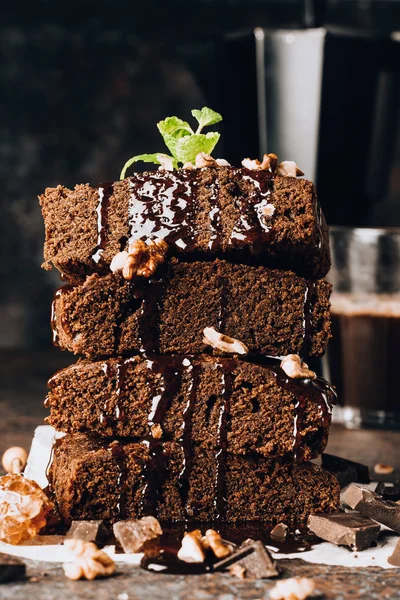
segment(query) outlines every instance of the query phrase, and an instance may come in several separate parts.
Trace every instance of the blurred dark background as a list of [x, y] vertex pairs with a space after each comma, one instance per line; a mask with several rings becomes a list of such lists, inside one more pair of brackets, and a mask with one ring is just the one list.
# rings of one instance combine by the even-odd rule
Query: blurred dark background
[[155, 124], [163, 117], [174, 114], [189, 119], [191, 108], [207, 105], [223, 113], [222, 140], [215, 153], [238, 165], [244, 156], [256, 157], [267, 150], [297, 163], [318, 186], [321, 202], [330, 224], [400, 226], [400, 139], [399, 128], [400, 2], [391, 0], [222, 0], [122, 2], [118, 0], [14, 2], [3, 0], [0, 7], [1, 79], [0, 175], [1, 179], [0, 246], [1, 260], [0, 349], [47, 348], [50, 344], [49, 313], [53, 290], [61, 284], [57, 273], [40, 270], [44, 232], [37, 197], [45, 187], [117, 179], [122, 165], [131, 155], [163, 149]]

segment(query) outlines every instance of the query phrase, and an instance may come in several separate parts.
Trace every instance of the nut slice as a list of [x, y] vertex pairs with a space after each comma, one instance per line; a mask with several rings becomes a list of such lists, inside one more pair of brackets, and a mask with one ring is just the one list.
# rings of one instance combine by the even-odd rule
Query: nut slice
[[224, 352], [243, 355], [249, 353], [248, 347], [240, 341], [234, 338], [225, 335], [217, 331], [212, 327], [206, 327], [203, 331], [203, 343], [207, 344], [214, 348]]

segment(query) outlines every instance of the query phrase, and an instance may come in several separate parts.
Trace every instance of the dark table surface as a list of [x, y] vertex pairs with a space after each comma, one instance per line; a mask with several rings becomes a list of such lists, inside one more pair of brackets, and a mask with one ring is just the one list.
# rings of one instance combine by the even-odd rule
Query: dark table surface
[[[0, 585], [0, 598], [20, 600], [35, 596], [43, 600], [87, 598], [125, 600], [150, 599], [205, 600], [268, 599], [273, 580], [239, 580], [227, 574], [212, 574], [197, 576], [179, 576], [155, 574], [127, 565], [118, 566], [118, 574], [113, 578], [91, 582], [72, 582], [66, 579], [60, 565], [27, 560], [27, 577], [20, 581]], [[70, 355], [55, 350], [42, 353], [2, 352], [0, 363], [0, 455], [11, 445], [20, 445], [28, 449], [36, 426], [42, 424], [47, 411], [43, 406], [47, 378], [57, 370], [74, 361]], [[314, 579], [319, 593], [330, 599], [358, 598], [369, 599], [400, 598], [400, 569], [383, 570], [379, 568], [349, 568], [310, 564], [298, 559], [279, 561], [284, 570], [283, 577], [306, 576]], [[371, 470], [376, 463], [392, 464], [400, 478], [400, 432], [384, 431], [348, 431], [337, 425], [332, 425], [327, 452], [368, 464]]]

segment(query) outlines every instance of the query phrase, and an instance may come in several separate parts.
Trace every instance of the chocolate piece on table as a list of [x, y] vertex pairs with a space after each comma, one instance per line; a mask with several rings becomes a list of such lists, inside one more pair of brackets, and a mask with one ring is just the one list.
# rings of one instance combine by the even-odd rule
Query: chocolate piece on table
[[341, 501], [347, 506], [361, 513], [362, 515], [367, 516], [391, 529], [400, 533], [400, 505], [390, 500], [385, 500], [377, 494], [358, 485], [353, 483], [348, 486], [341, 494]]
[[327, 515], [310, 515], [308, 522], [308, 526], [311, 531], [322, 539], [337, 545], [349, 546], [352, 550], [357, 551], [363, 550], [371, 546], [378, 536], [380, 529], [380, 525], [368, 517], [363, 516], [355, 512], [353, 513], [338, 512]]
[[4, 553], [0, 553], [0, 583], [8, 582], [22, 577], [25, 575], [26, 569], [25, 564], [21, 560], [17, 558]]
[[272, 539], [281, 543], [282, 543], [286, 540], [288, 528], [284, 523], [279, 523], [271, 530], [270, 535]]
[[79, 539], [87, 542], [104, 543], [109, 535], [109, 532], [102, 520], [82, 520], [80, 521], [72, 521], [71, 527], [66, 534], [65, 539]]
[[244, 568], [246, 577], [255, 579], [277, 577], [279, 574], [277, 567], [270, 554], [261, 541], [256, 541], [249, 539], [242, 544], [239, 549], [226, 558], [214, 564], [214, 570], [218, 571], [227, 569], [233, 565], [238, 565]]
[[391, 500], [397, 502], [400, 498], [400, 481], [398, 481], [391, 483], [380, 481], [377, 485], [375, 492], [380, 495], [386, 500]]
[[371, 482], [368, 466], [344, 458], [329, 454], [324, 453], [321, 457], [321, 466], [334, 475], [338, 480], [341, 488], [345, 487], [352, 482], [365, 483]]
[[143, 552], [146, 548], [146, 544], [151, 541], [157, 539], [162, 533], [162, 529], [157, 519], [151, 516], [147, 516], [139, 519], [119, 521], [113, 525], [113, 529], [115, 536], [123, 549], [125, 553], [138, 553]]
[[388, 559], [389, 564], [400, 567], [400, 539], [398, 539], [395, 547], [392, 554]]

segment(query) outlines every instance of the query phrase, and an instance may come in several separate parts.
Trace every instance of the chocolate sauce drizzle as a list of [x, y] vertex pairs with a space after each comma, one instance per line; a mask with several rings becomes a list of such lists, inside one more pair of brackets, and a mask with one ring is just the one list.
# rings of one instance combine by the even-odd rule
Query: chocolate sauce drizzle
[[196, 189], [195, 173], [187, 169], [172, 172], [166, 171], [155, 172], [151, 174], [137, 174], [129, 179], [131, 193], [129, 209], [131, 241], [142, 239], [163, 239], [170, 245], [174, 245], [186, 252], [192, 251], [195, 247], [195, 241], [196, 236], [194, 218], [194, 212]]
[[96, 266], [100, 266], [100, 262], [108, 239], [108, 221], [110, 197], [113, 193], [113, 183], [107, 182], [97, 187], [99, 199], [96, 209], [97, 217], [97, 244], [92, 253], [92, 261]]
[[227, 359], [217, 365], [221, 371], [222, 391], [222, 402], [219, 415], [217, 435], [217, 451], [215, 455], [215, 463], [216, 467], [215, 478], [215, 492], [214, 497], [215, 517], [217, 521], [226, 518], [227, 501], [226, 484], [226, 465], [228, 441], [228, 433], [230, 417], [230, 402], [232, 393], [233, 379], [233, 370], [236, 364], [235, 360]]
[[108, 447], [112, 457], [115, 461], [119, 469], [116, 485], [119, 492], [119, 496], [117, 504], [118, 519], [122, 520], [127, 518], [127, 508], [126, 503], [128, 490], [127, 479], [127, 466], [126, 464], [127, 460], [123, 446], [118, 443], [113, 443]]
[[[160, 376], [153, 386], [151, 409], [147, 417], [148, 433], [139, 442], [147, 448], [149, 457], [143, 463], [140, 488], [142, 492], [140, 506], [140, 515], [157, 514], [167, 473], [167, 458], [164, 452], [165, 444], [168, 440], [168, 435], [154, 436], [154, 426], [158, 425], [163, 428], [166, 414], [182, 389], [183, 376], [188, 384], [189, 397], [182, 415], [181, 434], [177, 440], [181, 447], [183, 456], [181, 469], [178, 478], [178, 486], [184, 514], [188, 519], [187, 504], [194, 458], [192, 433], [193, 417], [196, 404], [202, 361], [201, 357], [157, 356], [144, 356], [147, 368]], [[328, 425], [333, 406], [336, 400], [335, 391], [322, 378], [299, 380], [289, 378], [281, 368], [279, 358], [254, 356], [247, 355], [244, 360], [265, 366], [272, 372], [278, 385], [293, 394], [296, 400], [294, 419], [293, 448], [295, 459], [300, 461], [303, 456], [302, 424], [306, 407], [310, 400], [316, 402], [321, 410], [321, 423]], [[221, 376], [221, 385], [222, 395], [216, 437], [214, 493], [215, 521], [225, 521], [227, 512], [227, 502], [226, 477], [231, 401], [233, 391], [234, 371], [238, 359], [230, 358], [220, 358], [216, 364]], [[122, 410], [122, 398], [127, 394], [126, 375], [131, 363], [136, 363], [139, 359], [138, 355], [124, 359], [105, 361], [102, 368], [106, 378], [115, 380], [115, 393], [116, 400], [113, 404], [110, 397], [105, 403], [100, 414], [100, 422], [111, 426], [114, 434], [117, 434], [119, 421], [126, 418]], [[118, 484], [120, 495], [118, 506], [119, 517], [123, 519], [126, 512], [126, 482], [127, 470], [123, 444], [110, 444], [110, 450], [119, 467]]]
[[[141, 239], [164, 239], [170, 246], [174, 246], [187, 255], [198, 249], [197, 234], [196, 196], [198, 183], [196, 171], [184, 169], [171, 172], [166, 171], [136, 175], [129, 178], [131, 193], [129, 207], [130, 241]], [[226, 244], [231, 250], [238, 246], [238, 242], [255, 243], [259, 246], [271, 240], [273, 233], [269, 217], [264, 214], [263, 210], [267, 204], [273, 187], [273, 178], [272, 173], [231, 168], [233, 175], [237, 180], [236, 185], [235, 204], [238, 216]], [[219, 169], [212, 169], [212, 182], [207, 184], [210, 191], [209, 200], [209, 239], [206, 253], [216, 254], [222, 249], [224, 236], [221, 219], [221, 199], [219, 175]], [[240, 180], [251, 182], [254, 191], [241, 189]]]
[[313, 320], [312, 322], [314, 304], [315, 300], [315, 282], [307, 280], [305, 282], [304, 306], [303, 313], [303, 342], [302, 353], [305, 357], [309, 353], [312, 339], [313, 329]]
[[[57, 347], [61, 347], [59, 343], [60, 342], [57, 321], [56, 304], [57, 300], [74, 288], [74, 284], [67, 284], [57, 289], [53, 297], [51, 308], [51, 313], [50, 324], [52, 332], [52, 339], [53, 345]], [[61, 326], [66, 328], [67, 324], [62, 316], [61, 321]]]
[[239, 169], [235, 169], [235, 176], [245, 181], [251, 181], [254, 188], [254, 192], [238, 193], [235, 199], [235, 204], [238, 210], [239, 217], [234, 226], [228, 242], [230, 246], [237, 244], [236, 240], [251, 244], [256, 244], [261, 247], [264, 244], [268, 244], [271, 240], [273, 236], [273, 229], [270, 222], [270, 218], [265, 215], [263, 210], [269, 203], [269, 197], [273, 188], [273, 179], [272, 174], [266, 171], [256, 171]]
[[190, 374], [189, 393], [189, 399], [183, 412], [182, 433], [178, 441], [183, 451], [183, 461], [182, 468], [179, 475], [178, 481], [178, 485], [181, 498], [182, 506], [185, 509], [188, 500], [189, 490], [189, 483], [191, 474], [193, 467], [194, 455], [193, 451], [192, 436], [193, 414], [197, 397], [197, 391], [199, 382], [200, 370], [199, 366], [188, 359], [184, 359], [183, 364], [187, 361], [187, 370]]

